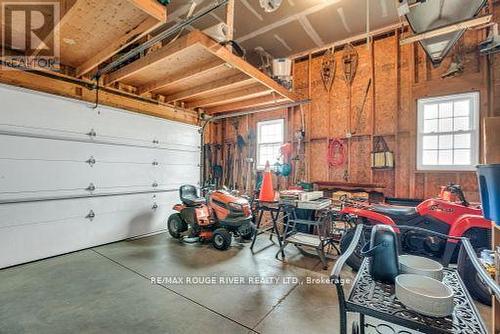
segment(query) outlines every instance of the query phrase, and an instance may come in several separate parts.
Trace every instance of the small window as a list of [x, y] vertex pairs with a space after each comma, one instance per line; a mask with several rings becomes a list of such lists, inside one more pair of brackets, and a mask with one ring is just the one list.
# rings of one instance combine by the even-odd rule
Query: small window
[[479, 92], [462, 94], [426, 99], [419, 99], [418, 104], [418, 123], [417, 166], [418, 170], [474, 170], [479, 160]]
[[272, 165], [279, 159], [280, 153], [280, 148], [283, 144], [284, 136], [284, 119], [279, 119], [277, 120], [258, 122], [257, 125], [257, 169], [264, 169], [267, 160]]

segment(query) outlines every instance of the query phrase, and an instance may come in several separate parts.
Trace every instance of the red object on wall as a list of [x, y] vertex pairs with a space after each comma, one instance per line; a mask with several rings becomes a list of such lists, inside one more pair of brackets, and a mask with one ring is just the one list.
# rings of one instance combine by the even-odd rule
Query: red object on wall
[[329, 139], [329, 143], [327, 153], [327, 162], [329, 167], [336, 167], [344, 165], [345, 159], [344, 144], [342, 140], [337, 138], [332, 138], [334, 139]]

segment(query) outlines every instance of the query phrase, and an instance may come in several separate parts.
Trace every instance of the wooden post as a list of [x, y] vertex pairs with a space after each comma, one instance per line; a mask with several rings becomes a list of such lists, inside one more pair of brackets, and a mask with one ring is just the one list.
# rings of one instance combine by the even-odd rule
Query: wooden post
[[[228, 27], [228, 31], [227, 38], [229, 40], [233, 40], [234, 36], [234, 18], [235, 0], [229, 0], [227, 5], [226, 8], [226, 23]], [[227, 44], [227, 48], [232, 51], [232, 46], [229, 44]]]
[[[375, 128], [376, 106], [375, 77], [375, 63], [374, 44], [374, 40], [370, 38], [369, 44], [370, 60], [371, 72], [372, 92], [371, 111], [370, 142], [371, 152], [375, 151], [374, 150], [374, 142]], [[374, 177], [374, 172], [372, 168], [370, 168], [370, 183], [373, 183]]]
[[396, 107], [395, 124], [396, 122], [395, 131], [395, 146], [394, 150], [395, 156], [395, 166], [393, 175], [394, 179], [394, 197], [402, 197], [399, 193], [397, 183], [398, 179], [399, 165], [396, 159], [400, 158], [399, 153], [399, 130], [400, 126], [399, 121], [399, 117], [401, 110], [401, 75], [400, 71], [401, 57], [401, 48], [399, 44], [400, 34], [399, 29], [396, 29], [395, 32], [396, 54], [395, 68], [396, 78]]

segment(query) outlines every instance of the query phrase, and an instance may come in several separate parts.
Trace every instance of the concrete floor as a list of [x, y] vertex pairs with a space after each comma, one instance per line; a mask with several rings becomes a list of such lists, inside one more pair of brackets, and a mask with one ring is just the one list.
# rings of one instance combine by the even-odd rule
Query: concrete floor
[[[7, 269], [0, 271], [0, 333], [234, 333], [338, 333], [338, 310], [335, 288], [328, 284], [309, 284], [285, 283], [265, 285], [190, 285], [171, 282], [151, 283], [151, 277], [230, 276], [272, 277], [327, 278], [332, 266], [324, 272], [318, 259], [301, 255], [291, 245], [287, 250], [287, 264], [274, 259], [277, 246], [270, 247], [252, 256], [248, 245], [235, 242], [229, 251], [220, 252], [207, 245], [184, 245], [164, 234], [150, 237], [120, 242]], [[481, 306], [482, 317], [489, 321], [491, 309]], [[262, 238], [257, 241], [256, 250], [267, 245], [269, 240]], [[347, 277], [352, 277], [352, 272], [346, 271]]]

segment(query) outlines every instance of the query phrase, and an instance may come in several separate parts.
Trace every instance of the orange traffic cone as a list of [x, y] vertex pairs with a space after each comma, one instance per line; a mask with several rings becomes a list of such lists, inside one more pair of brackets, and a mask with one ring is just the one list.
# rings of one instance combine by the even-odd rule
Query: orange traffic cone
[[259, 201], [264, 202], [273, 202], [275, 199], [275, 193], [273, 188], [272, 177], [269, 161], [267, 161], [265, 167], [262, 183], [260, 192], [259, 197]]

